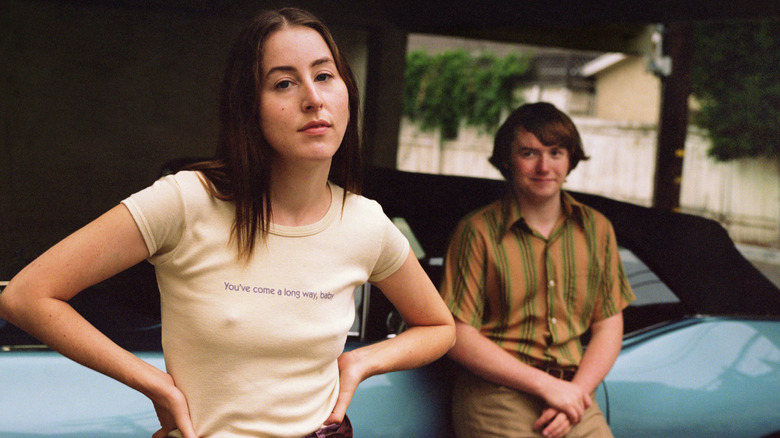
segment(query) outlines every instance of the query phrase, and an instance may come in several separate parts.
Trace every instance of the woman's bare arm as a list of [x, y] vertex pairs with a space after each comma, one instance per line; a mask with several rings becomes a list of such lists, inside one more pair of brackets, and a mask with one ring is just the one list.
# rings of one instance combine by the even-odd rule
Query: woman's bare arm
[[194, 437], [184, 397], [175, 387], [170, 376], [145, 362], [116, 344], [94, 327], [69, 305], [68, 301], [81, 291], [122, 271], [146, 259], [149, 255], [146, 245], [130, 213], [124, 205], [118, 205], [48, 250], [15, 276], [0, 295], [0, 316], [26, 331], [66, 357], [115, 379], [143, 393], [153, 401], [164, 429], [173, 430], [175, 423], [187, 437]]
[[419, 367], [431, 362], [444, 355], [453, 346], [455, 334], [453, 318], [440, 297], [437, 291], [411, 251], [406, 261], [399, 270], [386, 279], [375, 283], [401, 314], [409, 328], [396, 337], [363, 347], [343, 354], [339, 359], [339, 366], [341, 374], [341, 386], [339, 398], [333, 413], [326, 423], [341, 422], [359, 383], [371, 376], [388, 372]]

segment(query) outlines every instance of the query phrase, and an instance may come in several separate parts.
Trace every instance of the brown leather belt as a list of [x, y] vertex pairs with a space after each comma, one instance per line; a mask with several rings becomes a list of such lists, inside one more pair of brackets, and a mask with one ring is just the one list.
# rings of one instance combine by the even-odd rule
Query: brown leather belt
[[543, 368], [538, 368], [541, 370], [552, 376], [562, 380], [568, 381], [572, 381], [576, 372], [575, 368], [564, 367], [552, 366], [548, 366]]
[[578, 368], [574, 366], [560, 366], [552, 363], [539, 361], [535, 361], [529, 365], [531, 365], [536, 368], [556, 378], [567, 381], [572, 381], [573, 378]]

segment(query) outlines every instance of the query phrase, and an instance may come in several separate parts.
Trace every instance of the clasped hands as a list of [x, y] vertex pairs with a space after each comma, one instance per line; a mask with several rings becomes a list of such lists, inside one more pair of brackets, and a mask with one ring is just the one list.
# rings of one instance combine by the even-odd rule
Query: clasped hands
[[570, 431], [572, 427], [581, 421], [585, 412], [593, 403], [591, 396], [579, 385], [559, 379], [551, 378], [554, 383], [547, 385], [542, 397], [547, 403], [548, 407], [544, 409], [541, 415], [533, 424], [534, 429], [541, 432], [547, 438], [560, 438]]

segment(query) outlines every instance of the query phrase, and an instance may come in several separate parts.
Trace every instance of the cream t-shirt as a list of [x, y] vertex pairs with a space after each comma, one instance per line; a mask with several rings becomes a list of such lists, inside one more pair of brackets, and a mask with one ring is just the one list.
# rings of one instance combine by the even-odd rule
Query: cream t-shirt
[[162, 305], [162, 342], [167, 370], [186, 397], [198, 437], [299, 437], [318, 429], [334, 408], [339, 388], [338, 361], [354, 318], [353, 290], [363, 282], [383, 280], [400, 268], [410, 250], [409, 243], [374, 201], [349, 193], [342, 207], [343, 188], [330, 183], [332, 202], [327, 214], [316, 223], [300, 227], [272, 226], [266, 240], [257, 243], [253, 258], [246, 264], [240, 261], [230, 233], [234, 218], [234, 204], [214, 198], [205, 190], [199, 172], [185, 171], [159, 179], [155, 184], [123, 201], [137, 223], [151, 255], [149, 261], [155, 265]]

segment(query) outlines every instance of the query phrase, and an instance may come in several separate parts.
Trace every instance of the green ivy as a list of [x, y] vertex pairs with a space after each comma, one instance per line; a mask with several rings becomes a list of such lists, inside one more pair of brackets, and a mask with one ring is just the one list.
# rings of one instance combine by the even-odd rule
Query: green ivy
[[708, 153], [718, 160], [725, 161], [746, 157], [764, 157], [780, 161], [780, 29], [780, 19], [762, 19], [754, 21], [705, 22], [696, 24], [694, 28], [694, 51], [692, 55], [691, 87], [702, 108], [692, 121], [707, 130], [712, 141], [712, 145]]
[[515, 96], [516, 88], [530, 77], [532, 58], [526, 55], [511, 55], [501, 58], [487, 52], [475, 57], [463, 50], [454, 50], [431, 55], [421, 50], [408, 53], [405, 74], [403, 114], [419, 123], [422, 129], [440, 128], [444, 138], [453, 138], [457, 136], [461, 120], [465, 120], [467, 124], [489, 130], [495, 129], [500, 122], [502, 113], [517, 106], [521, 102]]

